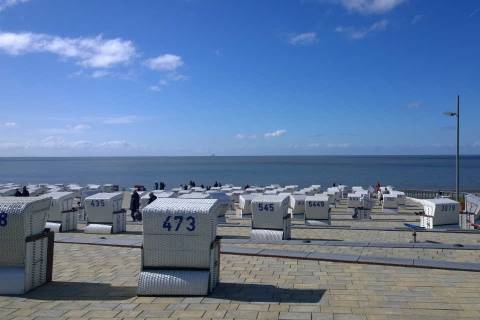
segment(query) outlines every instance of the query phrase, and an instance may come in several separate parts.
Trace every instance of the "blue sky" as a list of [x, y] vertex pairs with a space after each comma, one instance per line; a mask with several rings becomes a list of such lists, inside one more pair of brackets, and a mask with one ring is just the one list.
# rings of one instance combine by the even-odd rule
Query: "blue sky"
[[443, 111], [454, 110], [457, 92], [462, 96], [462, 154], [480, 154], [478, 125], [480, 114], [480, 1], [454, 1], [384, 0], [186, 1], [0, 0], [0, 154], [5, 156], [135, 155], [263, 155], [382, 154], [452, 154], [455, 150], [455, 121], [442, 115]]

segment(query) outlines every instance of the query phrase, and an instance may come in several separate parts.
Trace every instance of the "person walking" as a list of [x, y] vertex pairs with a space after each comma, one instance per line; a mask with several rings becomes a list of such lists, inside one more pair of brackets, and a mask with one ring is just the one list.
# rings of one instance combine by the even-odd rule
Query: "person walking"
[[29, 195], [30, 195], [28, 190], [26, 186], [24, 186], [22, 192], [22, 197], [29, 197]]
[[133, 221], [137, 221], [136, 214], [139, 209], [140, 205], [140, 197], [137, 191], [138, 190], [134, 190], [131, 197], [131, 201], [130, 205], [131, 215]]
[[158, 190], [159, 188], [159, 183], [157, 182], [155, 182], [155, 190]]
[[378, 191], [378, 192], [377, 196], [379, 201], [382, 206], [383, 203], [383, 194], [380, 188]]
[[21, 197], [22, 195], [22, 193], [18, 190], [20, 189], [16, 189], [16, 191], [14, 195], [16, 197]]

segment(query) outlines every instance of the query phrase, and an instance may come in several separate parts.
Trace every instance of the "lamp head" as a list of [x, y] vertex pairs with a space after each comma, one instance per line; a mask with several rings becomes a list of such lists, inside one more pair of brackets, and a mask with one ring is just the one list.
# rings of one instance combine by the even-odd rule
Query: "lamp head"
[[444, 115], [449, 116], [456, 116], [456, 113], [454, 112], [443, 112]]

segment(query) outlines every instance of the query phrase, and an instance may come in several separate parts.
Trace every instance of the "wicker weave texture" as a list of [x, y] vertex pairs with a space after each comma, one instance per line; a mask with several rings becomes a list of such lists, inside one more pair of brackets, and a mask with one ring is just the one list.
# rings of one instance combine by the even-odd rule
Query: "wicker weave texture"
[[289, 197], [284, 195], [262, 195], [253, 199], [251, 203], [252, 213], [252, 229], [272, 229], [283, 230], [284, 226], [284, 220], [288, 214], [288, 209]]
[[89, 224], [85, 227], [84, 232], [84, 233], [101, 234], [111, 234], [112, 232], [112, 225], [100, 224]]
[[210, 274], [209, 293], [216, 287], [219, 281], [220, 271], [220, 242], [216, 241], [214, 246], [210, 253]]
[[249, 214], [252, 212], [251, 205], [252, 200], [258, 196], [258, 194], [256, 193], [252, 193], [248, 194], [243, 194], [239, 196], [239, 208], [243, 210], [241, 211], [245, 214]]
[[386, 194], [384, 194], [383, 197], [383, 208], [388, 209], [397, 209], [398, 207], [398, 200], [396, 195]]
[[209, 273], [207, 270], [203, 271], [179, 270], [144, 270], [139, 274], [138, 291], [137, 290], [138, 295], [163, 296], [163, 295], [174, 296], [178, 295], [180, 296], [203, 295], [208, 294], [209, 286]]
[[51, 205], [48, 211], [48, 221], [61, 221], [62, 217], [62, 212], [67, 211], [71, 211], [73, 207], [74, 196], [74, 192], [51, 192], [41, 196], [42, 197], [51, 197], [52, 199]]
[[305, 200], [305, 220], [323, 220], [330, 221], [330, 212], [328, 203], [329, 197], [325, 195], [315, 195], [313, 196], [307, 196]]
[[305, 220], [305, 224], [307, 225], [320, 226], [326, 226], [330, 225], [330, 221], [326, 220]]
[[25, 258], [25, 240], [13, 239], [15, 240], [0, 240], [0, 266], [23, 266]]
[[48, 238], [44, 237], [33, 241], [27, 242], [23, 241], [23, 249], [19, 249], [18, 251], [23, 253], [23, 260], [19, 263], [15, 265], [9, 264], [15, 259], [11, 256], [11, 260], [0, 264], [0, 294], [22, 294], [45, 283], [47, 275], [47, 254]]
[[60, 232], [61, 230], [62, 225], [61, 223], [53, 222], [47, 222], [45, 227], [56, 233]]
[[125, 211], [121, 211], [113, 214], [113, 220], [112, 229], [112, 233], [116, 233], [125, 232], [126, 230], [126, 213]]
[[163, 235], [183, 235], [191, 237], [193, 236], [199, 239], [205, 237], [211, 241], [215, 240], [216, 234], [216, 228], [219, 204], [217, 200], [213, 199], [188, 199], [167, 198], [163, 199], [158, 199], [143, 209], [144, 238], [148, 235], [154, 234]]
[[250, 234], [252, 240], [264, 241], [268, 241], [283, 240], [284, 235], [283, 231], [274, 230], [260, 229], [254, 229], [253, 231], [252, 229]]
[[306, 195], [298, 194], [294, 194], [289, 196], [290, 197], [290, 201], [289, 205], [291, 209], [292, 207], [292, 212], [293, 214], [297, 214], [304, 213], [305, 211], [305, 203]]
[[14, 197], [0, 197], [0, 241], [3, 240], [24, 239], [29, 236], [40, 234], [44, 230], [47, 217], [47, 212], [51, 203], [51, 198], [42, 198], [30, 197], [26, 198]]
[[87, 215], [89, 223], [113, 223], [113, 213], [122, 210], [123, 192], [117, 192], [115, 193], [98, 193], [88, 197], [84, 200], [85, 211]]
[[19, 267], [19, 266], [14, 267], [10, 266], [0, 266], [0, 294], [21, 294], [25, 293], [25, 269], [23, 266]]
[[63, 212], [62, 215], [62, 232], [74, 231], [77, 230], [77, 226], [78, 218], [77, 212], [71, 211], [67, 212]]
[[209, 268], [210, 247], [213, 240], [208, 237], [201, 237], [181, 235], [144, 235], [144, 242], [143, 246], [145, 251], [144, 256], [144, 262], [145, 266], [160, 267], [169, 266], [191, 268]]

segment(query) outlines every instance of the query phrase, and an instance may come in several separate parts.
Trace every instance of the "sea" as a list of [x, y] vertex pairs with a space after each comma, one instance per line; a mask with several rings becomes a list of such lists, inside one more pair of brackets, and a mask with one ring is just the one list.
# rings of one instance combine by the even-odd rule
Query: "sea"
[[[118, 184], [124, 189], [135, 185], [143, 185], [148, 189], [153, 188], [155, 182], [164, 182], [168, 188], [173, 188], [192, 180], [198, 185], [212, 185], [217, 181], [223, 184], [229, 183], [241, 186], [250, 185], [258, 186], [271, 184], [308, 186], [314, 184], [319, 184], [326, 187], [335, 184], [358, 185], [367, 187], [378, 182], [382, 185], [390, 185], [404, 189], [453, 190], [455, 186], [455, 156], [206, 156], [204, 157], [44, 157], [0, 158], [0, 183], [14, 182], [23, 184], [56, 183], [101, 184], [107, 183]], [[480, 191], [480, 156], [462, 156], [460, 163], [461, 173], [460, 178], [461, 189], [467, 191]]]

